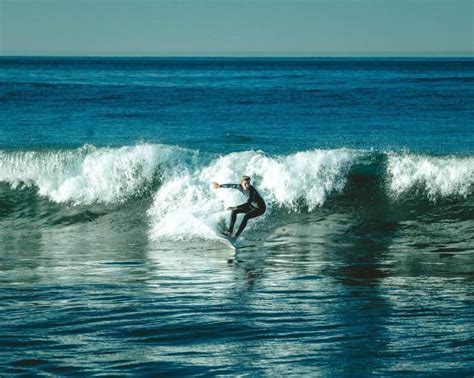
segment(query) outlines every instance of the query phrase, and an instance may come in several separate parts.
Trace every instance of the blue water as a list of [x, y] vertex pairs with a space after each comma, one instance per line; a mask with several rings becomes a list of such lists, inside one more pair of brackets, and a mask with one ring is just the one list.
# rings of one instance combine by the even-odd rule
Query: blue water
[[[474, 59], [226, 59], [118, 58], [2, 58], [0, 64], [0, 368], [1, 374], [56, 375], [287, 375], [355, 376], [400, 374], [470, 376], [474, 373], [473, 271], [474, 251]], [[249, 175], [269, 206], [264, 216], [250, 222], [235, 253], [218, 241], [217, 232], [228, 223], [229, 213], [223, 209], [243, 201], [232, 189], [212, 190], [210, 182], [236, 182], [243, 173]]]
[[410, 150], [451, 154], [472, 153], [474, 146], [473, 117], [474, 60], [387, 60], [241, 59], [77, 59], [73, 58], [53, 59], [4, 59], [0, 61], [2, 129], [0, 148], [59, 146], [80, 146], [86, 143], [102, 145], [124, 145], [145, 141], [179, 145], [199, 149], [223, 152], [261, 148], [267, 152], [284, 153], [319, 147], [329, 148], [342, 147]]

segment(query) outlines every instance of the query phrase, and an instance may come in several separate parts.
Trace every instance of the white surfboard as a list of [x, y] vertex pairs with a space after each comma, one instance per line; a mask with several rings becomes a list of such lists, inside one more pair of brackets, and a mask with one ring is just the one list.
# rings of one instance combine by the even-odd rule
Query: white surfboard
[[238, 248], [238, 242], [237, 242], [230, 238], [222, 234], [217, 234], [218, 240], [225, 245], [230, 248], [234, 250], [237, 250]]

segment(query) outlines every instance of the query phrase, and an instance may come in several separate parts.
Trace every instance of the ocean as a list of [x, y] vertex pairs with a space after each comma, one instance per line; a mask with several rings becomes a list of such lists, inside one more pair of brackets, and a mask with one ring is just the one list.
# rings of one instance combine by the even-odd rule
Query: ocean
[[[3, 375], [257, 375], [357, 376], [376, 375], [446, 375], [471, 376], [474, 372], [474, 59], [264, 58], [31, 58], [1, 57], [0, 66], [0, 369]], [[224, 208], [244, 202], [237, 190], [211, 188], [211, 182], [237, 183], [243, 174], [251, 176], [253, 184], [268, 204], [266, 214], [250, 221], [235, 252], [218, 241], [218, 232], [229, 223], [230, 213]]]

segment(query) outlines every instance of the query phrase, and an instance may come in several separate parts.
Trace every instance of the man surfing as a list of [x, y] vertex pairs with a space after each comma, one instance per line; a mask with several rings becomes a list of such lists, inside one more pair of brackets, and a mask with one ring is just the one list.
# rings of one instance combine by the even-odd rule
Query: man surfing
[[[239, 184], [220, 184], [216, 182], [212, 182], [212, 187], [216, 189], [221, 188], [231, 188], [236, 189], [246, 196], [247, 200], [245, 203], [235, 207], [228, 207], [227, 210], [232, 210], [229, 229], [224, 233], [235, 241], [238, 238], [247, 225], [248, 220], [259, 216], [265, 213], [266, 207], [264, 200], [250, 182], [251, 180], [249, 176], [242, 176]], [[243, 213], [245, 214], [237, 231], [233, 237], [232, 234], [236, 219], [238, 213]]]

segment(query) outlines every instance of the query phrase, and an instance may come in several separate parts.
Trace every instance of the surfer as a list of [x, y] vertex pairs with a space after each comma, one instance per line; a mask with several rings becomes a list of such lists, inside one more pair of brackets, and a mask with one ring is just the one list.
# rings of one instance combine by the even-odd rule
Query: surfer
[[[246, 196], [247, 200], [245, 203], [235, 207], [229, 207], [225, 210], [232, 210], [229, 228], [224, 234], [234, 239], [237, 239], [247, 225], [248, 220], [262, 215], [266, 210], [266, 206], [264, 200], [250, 182], [251, 180], [249, 176], [242, 176], [239, 184], [220, 184], [216, 182], [212, 182], [213, 188], [230, 188], [237, 189]], [[245, 214], [237, 231], [233, 237], [232, 236], [233, 230], [238, 212]]]

